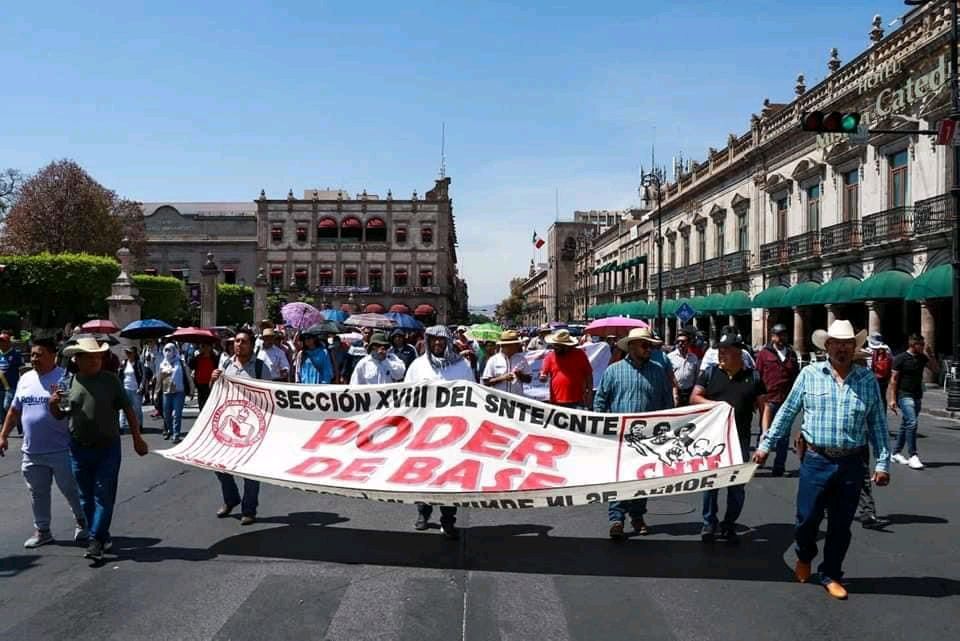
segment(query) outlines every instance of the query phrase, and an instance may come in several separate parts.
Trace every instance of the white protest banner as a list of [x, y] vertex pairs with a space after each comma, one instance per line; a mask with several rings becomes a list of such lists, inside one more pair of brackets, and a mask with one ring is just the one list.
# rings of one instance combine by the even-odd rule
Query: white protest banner
[[[524, 385], [524, 396], [538, 400], [549, 401], [549, 383], [541, 383], [538, 378], [543, 364], [543, 360], [549, 350], [544, 349], [524, 352], [524, 356], [531, 368], [532, 382]], [[598, 387], [603, 374], [609, 364], [610, 358], [610, 346], [601, 341], [596, 343], [589, 343], [582, 345], [578, 348], [583, 350], [587, 355], [593, 370], [593, 384], [594, 390]]]
[[647, 496], [693, 492], [745, 483], [751, 478], [756, 465], [743, 464], [731, 407], [721, 402], [642, 414], [603, 414], [556, 407], [468, 382], [446, 382], [368, 386], [301, 385], [226, 377], [215, 385], [210, 398], [184, 442], [159, 454], [182, 463], [303, 490], [402, 503], [416, 502], [494, 508], [523, 508], [576, 505]]

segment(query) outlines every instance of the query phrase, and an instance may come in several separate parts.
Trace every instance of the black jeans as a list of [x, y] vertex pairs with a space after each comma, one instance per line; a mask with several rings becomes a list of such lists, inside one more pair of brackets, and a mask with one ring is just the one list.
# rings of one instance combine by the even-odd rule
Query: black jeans
[[199, 409], [202, 410], [206, 402], [210, 395], [210, 384], [202, 384], [196, 383], [196, 389]]

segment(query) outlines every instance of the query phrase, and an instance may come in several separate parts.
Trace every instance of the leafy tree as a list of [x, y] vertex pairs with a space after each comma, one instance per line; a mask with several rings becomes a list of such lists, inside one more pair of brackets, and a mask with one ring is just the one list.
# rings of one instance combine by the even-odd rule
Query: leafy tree
[[174, 325], [186, 325], [191, 323], [191, 311], [189, 305], [185, 286], [182, 280], [168, 276], [155, 276], [140, 274], [135, 274], [133, 279], [142, 300], [141, 317], [147, 319], [159, 319]]
[[218, 284], [217, 325], [236, 326], [253, 323], [253, 303], [254, 291], [252, 287], [229, 284]]
[[145, 231], [142, 212], [139, 204], [121, 197], [97, 182], [78, 164], [70, 160], [60, 160], [51, 163], [21, 184], [16, 192], [16, 198], [6, 217], [2, 243], [8, 251], [15, 254], [23, 254], [79, 252], [113, 257], [125, 236], [129, 239], [135, 266], [141, 265], [145, 255]]
[[497, 306], [495, 314], [497, 318], [503, 323], [512, 325], [518, 323], [525, 309], [525, 300], [521, 291], [522, 285], [525, 279], [521, 277], [511, 279], [510, 284], [510, 295], [506, 298]]
[[9, 168], [0, 173], [0, 220], [1, 222], [16, 198], [17, 192], [23, 182], [23, 176], [20, 171]]
[[476, 324], [489, 323], [493, 322], [493, 319], [483, 314], [471, 313], [468, 317], [468, 324], [472, 325]]

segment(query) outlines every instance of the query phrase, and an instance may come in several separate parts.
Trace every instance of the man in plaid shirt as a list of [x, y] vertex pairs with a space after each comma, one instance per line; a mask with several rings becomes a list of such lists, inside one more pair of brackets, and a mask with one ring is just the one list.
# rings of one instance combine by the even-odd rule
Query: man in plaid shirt
[[842, 564], [851, 540], [851, 524], [854, 518], [864, 477], [864, 452], [868, 442], [872, 444], [876, 459], [873, 481], [878, 487], [889, 484], [889, 455], [885, 408], [876, 379], [870, 371], [853, 363], [854, 354], [863, 344], [867, 332], [855, 334], [850, 321], [838, 320], [827, 331], [817, 330], [813, 336], [814, 344], [828, 353], [828, 361], [814, 363], [803, 369], [771, 426], [753, 457], [754, 462], [763, 465], [769, 452], [781, 438], [787, 435], [796, 416], [804, 409], [800, 443], [801, 463], [797, 502], [795, 577], [803, 583], [811, 576], [811, 562], [818, 552], [816, 540], [825, 511], [828, 519], [823, 559], [818, 568], [820, 582], [834, 598], [845, 599], [848, 593], [839, 580], [843, 577]]

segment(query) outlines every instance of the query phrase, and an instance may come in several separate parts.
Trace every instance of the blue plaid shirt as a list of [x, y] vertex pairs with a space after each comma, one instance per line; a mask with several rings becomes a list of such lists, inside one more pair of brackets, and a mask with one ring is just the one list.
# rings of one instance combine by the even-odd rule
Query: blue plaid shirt
[[804, 409], [801, 432], [806, 441], [822, 448], [851, 449], [871, 444], [876, 458], [876, 471], [888, 471], [890, 458], [888, 444], [886, 412], [877, 381], [872, 371], [855, 364], [841, 387], [835, 381], [829, 361], [812, 363], [802, 370], [758, 449], [768, 453], [780, 438], [787, 436], [798, 413]]
[[626, 413], [656, 411], [673, 407], [672, 391], [664, 368], [660, 363], [649, 360], [639, 367], [629, 356], [607, 368], [603, 373], [600, 384], [594, 396], [594, 411], [608, 413]]

